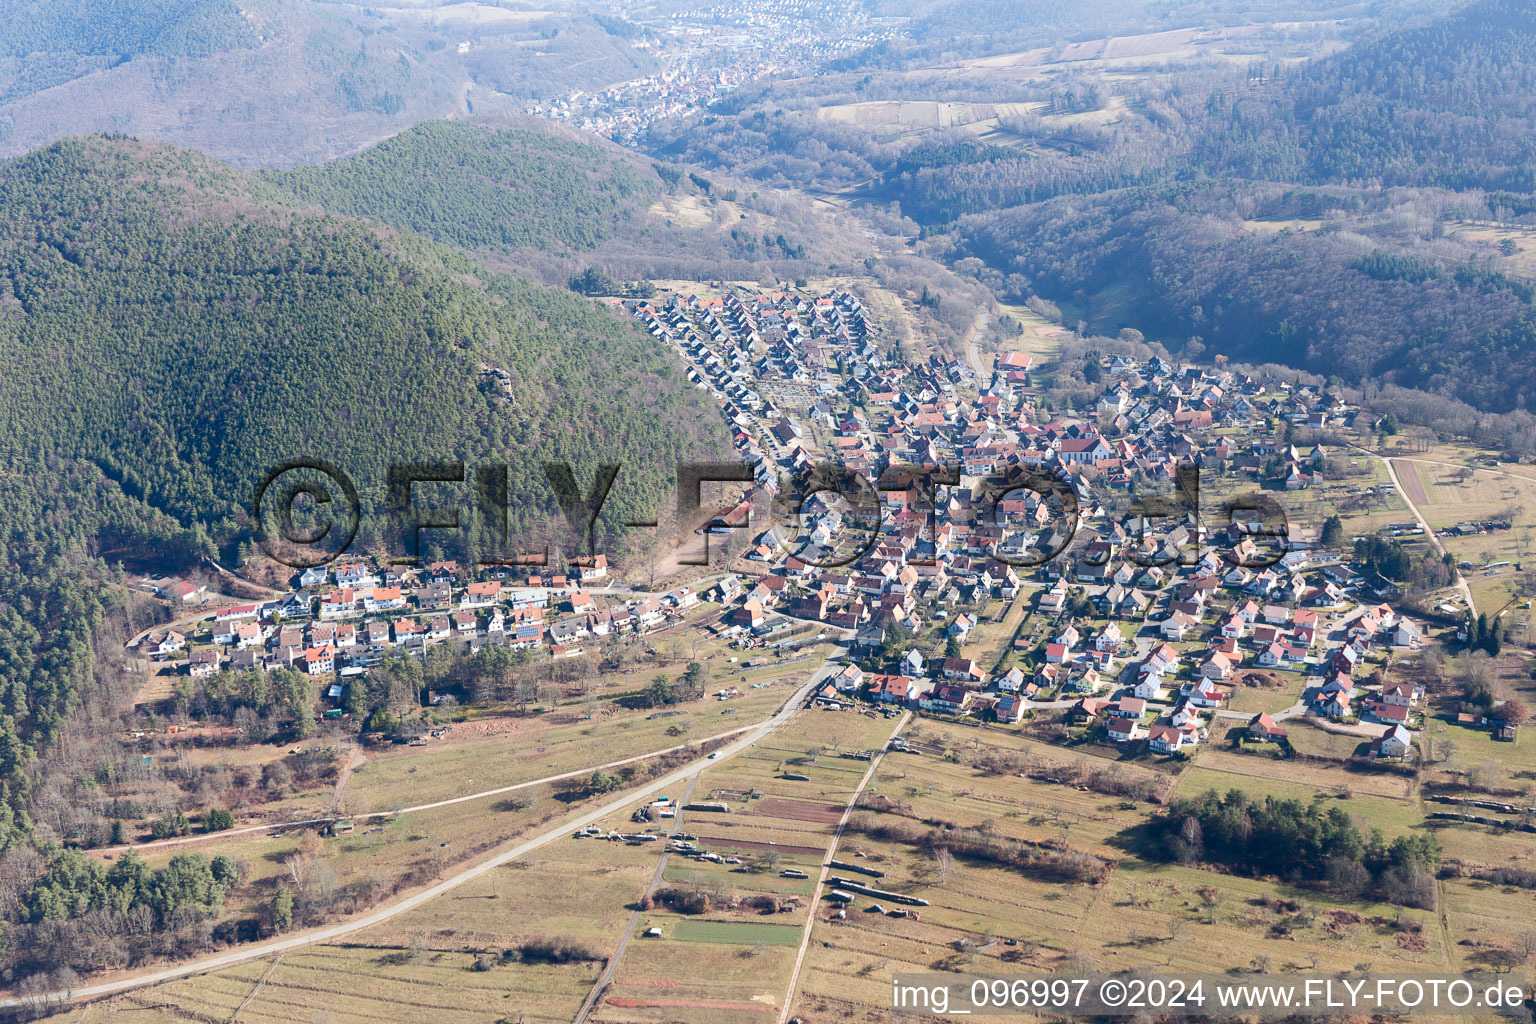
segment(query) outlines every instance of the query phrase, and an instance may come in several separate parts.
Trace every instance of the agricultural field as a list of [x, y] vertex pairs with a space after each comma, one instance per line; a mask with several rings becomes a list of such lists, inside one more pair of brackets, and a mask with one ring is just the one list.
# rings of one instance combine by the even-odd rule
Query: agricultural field
[[[807, 922], [807, 905], [839, 817], [867, 772], [868, 762], [838, 758], [838, 751], [881, 748], [895, 727], [892, 721], [844, 712], [805, 710], [767, 741], [701, 773], [693, 789], [692, 801], [719, 800], [728, 806], [726, 813], [683, 810], [688, 829], [708, 851], [740, 859], [742, 864], [691, 862], [674, 855], [666, 867], [663, 883], [704, 895], [710, 907], [696, 916], [658, 906], [639, 915], [642, 930], [660, 929], [660, 936], [638, 938], [630, 945], [592, 1019], [600, 1021], [770, 1021], [784, 999], [795, 954]], [[773, 901], [781, 912], [732, 905], [744, 899]], [[785, 878], [780, 872], [796, 868], [808, 878]]]
[[[131, 1016], [157, 1004], [178, 1006], [190, 1014], [227, 1019], [238, 1009], [240, 1021], [311, 1023], [322, 1012], [341, 1020], [396, 1019], [404, 1006], [433, 1021], [482, 1021], [506, 1016], [527, 1021], [570, 1021], [595, 981], [603, 958], [611, 954], [632, 903], [654, 866], [656, 851], [594, 841], [562, 843], [558, 856], [545, 854], [518, 861], [380, 926], [359, 932], [343, 944], [313, 946], [272, 961], [261, 961], [170, 984], [99, 1005], [124, 1016], [90, 1016], [97, 1008], [80, 1011], [76, 1021], [158, 1019]], [[556, 938], [592, 954], [593, 959], [561, 964], [501, 955], [529, 941]]]
[[[1527, 278], [1536, 277], [1536, 232], [1527, 227], [1468, 222], [1450, 222], [1446, 227], [1455, 229], [1448, 233], [1457, 240], [1486, 248], [1487, 253], [1504, 272]], [[1507, 254], [1501, 246], [1506, 241], [1513, 243], [1514, 251]]]
[[[888, 977], [896, 971], [960, 970], [970, 972], [1140, 967], [1195, 972], [1220, 966], [1301, 971], [1323, 961], [1370, 970], [1417, 964], [1426, 970], [1487, 966], [1488, 950], [1509, 946], [1526, 928], [1505, 891], [1477, 880], [1447, 879], [1440, 889], [1445, 923], [1432, 911], [1336, 899], [1319, 890], [1145, 858], [1139, 831], [1156, 806], [1071, 783], [1069, 754], [1013, 735], [923, 720], [909, 732], [951, 751], [949, 756], [890, 754], [871, 789], [909, 809], [902, 813], [962, 830], [993, 832], [1038, 844], [1066, 845], [1112, 863], [1107, 881], [1095, 885], [1065, 884], [958, 857], [948, 864], [924, 850], [855, 833], [842, 844], [887, 873], [881, 886], [930, 900], [918, 921], [870, 912], [874, 900], [858, 898], [842, 920], [819, 907], [795, 1011], [875, 1020], [889, 1003]], [[1172, 777], [1139, 765], [1103, 764], [1076, 757], [1076, 768], [1124, 783], [1146, 781], [1175, 796], [1239, 789], [1260, 800], [1269, 796], [1338, 805], [1365, 827], [1392, 836], [1431, 831], [1450, 856], [1485, 864], [1529, 862], [1529, 844], [1515, 833], [1430, 820], [1411, 777], [1348, 773], [1322, 765], [1207, 749]], [[1298, 744], [1325, 756], [1346, 756], [1350, 751], [1326, 749], [1334, 741], [1354, 748], [1359, 738], [1335, 736], [1295, 723]], [[1028, 775], [975, 767], [1003, 753], [1015, 754]]]
[[[1266, 54], [1269, 38], [1299, 26], [1293, 23], [1285, 25], [1258, 25], [1220, 29], [1179, 29], [1060, 44], [1058, 46], [960, 61], [955, 67], [965, 71], [989, 71], [1016, 76], [1022, 73], [1039, 74], [1068, 64], [1075, 70], [1093, 70], [1122, 75], [1142, 74], [1198, 61], [1247, 63]], [[1329, 43], [1321, 42], [1306, 48], [1308, 54], [1317, 49], [1326, 49]], [[1322, 28], [1329, 22], [1310, 23]]]
[[[1536, 516], [1529, 511], [1536, 499], [1536, 480], [1497, 469], [1477, 468], [1400, 457], [1393, 460], [1402, 483], [1447, 550], [1467, 566], [1462, 569], [1479, 610], [1493, 613], [1513, 603], [1522, 606], [1511, 610], [1522, 623], [1529, 619], [1523, 603], [1530, 595], [1530, 575], [1522, 566], [1536, 539]], [[1462, 523], [1508, 519], [1513, 528], [1454, 536], [1446, 531]]]
[[[550, 776], [579, 767], [590, 767], [676, 745], [697, 742], [756, 723], [771, 714], [818, 663], [806, 662], [800, 672], [757, 690], [743, 689], [741, 697], [722, 702], [710, 697], [669, 709], [683, 712], [679, 715], [653, 718], [650, 710], [614, 713], [587, 720], [570, 715], [562, 725], [540, 719], [501, 720], [483, 737], [417, 747], [396, 748], [373, 756], [353, 773], [346, 792], [347, 810], [353, 813], [388, 810], [398, 806], [425, 804]], [[473, 726], [463, 731], [473, 737]]]
[[1062, 340], [1070, 334], [1065, 328], [1048, 320], [1025, 305], [999, 302], [998, 307], [1000, 315], [1009, 316], [1021, 326], [1021, 332], [1016, 336], [1002, 338], [998, 346], [998, 352], [1018, 351], [1030, 355], [1037, 366], [1049, 364], [1060, 356]]

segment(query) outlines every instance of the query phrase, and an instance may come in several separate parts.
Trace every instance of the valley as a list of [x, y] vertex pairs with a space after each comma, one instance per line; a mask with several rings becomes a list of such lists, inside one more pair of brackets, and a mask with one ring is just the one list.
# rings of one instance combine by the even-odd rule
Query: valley
[[1151, 4], [839, 0], [580, 4], [161, 0], [130, 12], [25, 0], [0, 28], [0, 754], [0, 1017], [78, 1022], [514, 1022], [760, 1024], [894, 1020], [893, 975], [1499, 974], [1529, 969], [1536, 585], [1536, 424], [1525, 406], [1532, 330], [1531, 11], [1509, 0]]

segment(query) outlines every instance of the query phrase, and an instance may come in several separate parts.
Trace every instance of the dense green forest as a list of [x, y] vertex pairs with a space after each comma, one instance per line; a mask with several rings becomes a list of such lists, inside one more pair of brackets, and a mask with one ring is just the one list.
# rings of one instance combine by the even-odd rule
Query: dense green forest
[[567, 139], [548, 131], [502, 129], [440, 121], [421, 124], [357, 155], [317, 166], [267, 174], [269, 181], [329, 211], [367, 217], [464, 248], [497, 250], [531, 246], [588, 249], [609, 237], [636, 215], [659, 189], [658, 178], [645, 164], [624, 160], [617, 149]]
[[[249, 543], [253, 526], [245, 507], [262, 472], [295, 456], [320, 457], [338, 465], [355, 480], [365, 508], [358, 544], [386, 543], [402, 554], [380, 511], [390, 462], [459, 460], [508, 464], [508, 544], [470, 514], [467, 530], [438, 538], [436, 546], [466, 557], [508, 553], [561, 518], [542, 468], [545, 461], [568, 461], [583, 484], [602, 462], [622, 465], [598, 530], [603, 543], [615, 542], [614, 524], [651, 514], [669, 494], [675, 462], [724, 450], [720, 425], [651, 340], [582, 298], [486, 270], [458, 252], [372, 223], [293, 208], [278, 189], [191, 152], [119, 139], [90, 138], [59, 143], [0, 168], [0, 496], [0, 851], [18, 845], [33, 829], [31, 797], [48, 779], [38, 766], [74, 716], [96, 698], [97, 631], [123, 608], [109, 562], [172, 573]], [[69, 822], [50, 810], [50, 841], [68, 838]], [[469, 481], [456, 496], [442, 501], [472, 508], [476, 496]], [[265, 700], [286, 700], [280, 677]]]
[[[0, 351], [30, 372], [9, 377], [0, 393], [1, 456], [20, 461], [57, 456], [95, 461], [134, 496], [222, 536], [245, 525], [242, 508], [263, 471], [299, 455], [324, 457], [348, 471], [371, 506], [381, 501], [389, 463], [454, 458], [508, 461], [515, 529], [534, 526], [550, 494], [539, 463], [557, 457], [586, 469], [606, 460], [626, 467], [609, 503], [614, 523], [652, 507], [673, 464], [708, 428], [694, 397], [654, 345], [583, 299], [482, 270], [452, 251], [353, 220], [295, 212], [274, 202], [278, 192], [189, 152], [118, 141], [91, 140], [59, 144], [1, 169], [0, 259], [7, 271], [0, 299], [13, 313], [0, 328]], [[505, 390], [481, 373], [482, 366], [506, 371]]]
[[1434, 874], [1442, 863], [1439, 843], [1428, 834], [1400, 836], [1388, 843], [1378, 829], [1366, 834], [1341, 806], [1324, 809], [1320, 803], [1270, 797], [1259, 803], [1238, 789], [1221, 796], [1211, 790], [1197, 798], [1176, 800], [1153, 826], [1165, 856], [1183, 862], [1205, 861], [1220, 864], [1235, 872], [1298, 881], [1326, 882], [1342, 895], [1355, 899], [1368, 892], [1385, 901], [1427, 908], [1435, 906], [1436, 888]]

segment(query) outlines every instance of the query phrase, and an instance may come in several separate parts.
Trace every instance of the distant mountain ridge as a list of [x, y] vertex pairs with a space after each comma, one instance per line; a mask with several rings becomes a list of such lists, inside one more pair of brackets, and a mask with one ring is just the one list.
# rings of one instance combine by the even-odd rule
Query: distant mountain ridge
[[[1526, 382], [1536, 370], [1536, 283], [1502, 262], [1494, 245], [1450, 241], [1457, 223], [1536, 214], [1536, 6], [1511, 0], [1480, 0], [1424, 26], [1374, 34], [1342, 52], [1245, 89], [1218, 90], [1182, 101], [1183, 134], [1170, 129], [1166, 166], [1121, 176], [1121, 185], [1016, 202], [958, 218], [967, 251], [1061, 302], [1093, 332], [1112, 333], [1124, 326], [1250, 362], [1280, 362], [1349, 381], [1419, 388], [1496, 413], [1530, 409], [1536, 396]], [[955, 168], [955, 182], [987, 181], [986, 170]]]
[[0, 5], [0, 156], [16, 156], [66, 137], [90, 133], [122, 132], [197, 149], [240, 167], [289, 167], [348, 154], [425, 120], [521, 110], [530, 98], [548, 98], [643, 76], [656, 66], [653, 57], [616, 33], [627, 31], [611, 18], [605, 26], [580, 7], [520, 12], [521, 16], [475, 23], [432, 16], [440, 5], [390, 0], [365, 5], [308, 0], [16, 0]]
[[1377, 182], [1386, 185], [1536, 192], [1536, 5], [1517, 0], [1480, 0], [1422, 27], [1378, 34], [1285, 77], [1253, 96], [1230, 95], [1215, 104], [1192, 161], [1207, 172], [1257, 179], [1321, 183]]

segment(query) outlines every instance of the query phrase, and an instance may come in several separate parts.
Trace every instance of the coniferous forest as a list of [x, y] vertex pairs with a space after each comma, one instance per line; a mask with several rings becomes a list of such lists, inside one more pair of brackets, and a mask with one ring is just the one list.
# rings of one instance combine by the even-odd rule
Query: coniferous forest
[[[622, 545], [612, 524], [647, 516], [669, 497], [677, 460], [719, 451], [718, 423], [651, 341], [583, 298], [485, 270], [460, 252], [372, 222], [298, 206], [286, 192], [192, 152], [122, 139], [90, 138], [57, 143], [0, 170], [0, 618], [0, 851], [26, 839], [32, 826], [26, 812], [39, 761], [92, 696], [97, 630], [122, 608], [109, 562], [174, 573], [251, 544], [254, 529], [246, 505], [262, 472], [295, 457], [319, 457], [339, 465], [356, 482], [365, 509], [359, 545], [386, 542], [381, 510], [390, 463], [456, 460], [507, 465], [510, 545], [542, 533], [560, 514], [543, 469], [544, 462], [568, 461], [581, 482], [602, 462], [623, 467], [603, 512], [600, 541]], [[459, 554], [500, 553], [492, 525], [470, 522]]]

